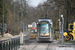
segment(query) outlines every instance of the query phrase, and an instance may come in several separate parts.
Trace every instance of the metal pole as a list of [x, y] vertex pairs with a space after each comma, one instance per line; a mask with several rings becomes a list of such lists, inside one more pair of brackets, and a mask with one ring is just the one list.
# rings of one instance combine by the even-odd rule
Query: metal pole
[[[21, 24], [23, 28], [23, 26], [22, 23], [23, 25], [22, 21], [23, 13], [23, 9], [21, 7]], [[22, 31], [22, 30], [21, 29], [21, 31]]]
[[21, 0], [21, 23], [22, 27], [21, 31], [23, 32], [22, 28], [23, 30], [23, 20], [22, 22], [23, 18], [23, 6], [22, 1], [24, 0]]
[[2, 29], [2, 37], [4, 37], [4, 0], [3, 1], [3, 18]]
[[63, 40], [63, 36], [64, 24], [64, 17], [62, 17], [62, 44], [63, 46], [64, 38]]
[[59, 41], [60, 39], [60, 9], [59, 11]]
[[14, 32], [13, 36], [15, 36], [15, 4], [14, 7]]
[[60, 39], [60, 20], [59, 22], [59, 41]]
[[68, 9], [67, 12], [67, 18], [66, 29], [68, 29]]

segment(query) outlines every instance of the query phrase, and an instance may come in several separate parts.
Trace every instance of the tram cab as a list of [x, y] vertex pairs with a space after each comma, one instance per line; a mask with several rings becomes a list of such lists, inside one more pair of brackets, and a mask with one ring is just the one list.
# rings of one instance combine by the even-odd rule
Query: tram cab
[[36, 40], [39, 41], [53, 41], [53, 27], [52, 20], [50, 19], [39, 19], [38, 23], [37, 24], [37, 29]]

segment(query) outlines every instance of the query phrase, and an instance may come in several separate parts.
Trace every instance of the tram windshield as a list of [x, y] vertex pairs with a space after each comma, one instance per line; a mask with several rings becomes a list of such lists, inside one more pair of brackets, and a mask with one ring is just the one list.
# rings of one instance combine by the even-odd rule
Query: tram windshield
[[40, 24], [40, 33], [49, 33], [49, 29], [50, 25], [48, 24]]

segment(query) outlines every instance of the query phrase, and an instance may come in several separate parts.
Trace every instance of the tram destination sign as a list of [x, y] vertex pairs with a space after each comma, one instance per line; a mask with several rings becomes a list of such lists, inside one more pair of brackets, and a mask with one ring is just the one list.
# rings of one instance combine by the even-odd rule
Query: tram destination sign
[[47, 24], [49, 22], [44, 21], [46, 22], [41, 22], [41, 24]]

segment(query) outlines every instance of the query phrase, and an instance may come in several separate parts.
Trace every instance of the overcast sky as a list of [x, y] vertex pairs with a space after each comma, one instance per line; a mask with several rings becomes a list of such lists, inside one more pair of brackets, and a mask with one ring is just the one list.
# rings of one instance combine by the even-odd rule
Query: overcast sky
[[30, 0], [30, 5], [35, 7], [40, 3], [42, 3], [47, 0]]

